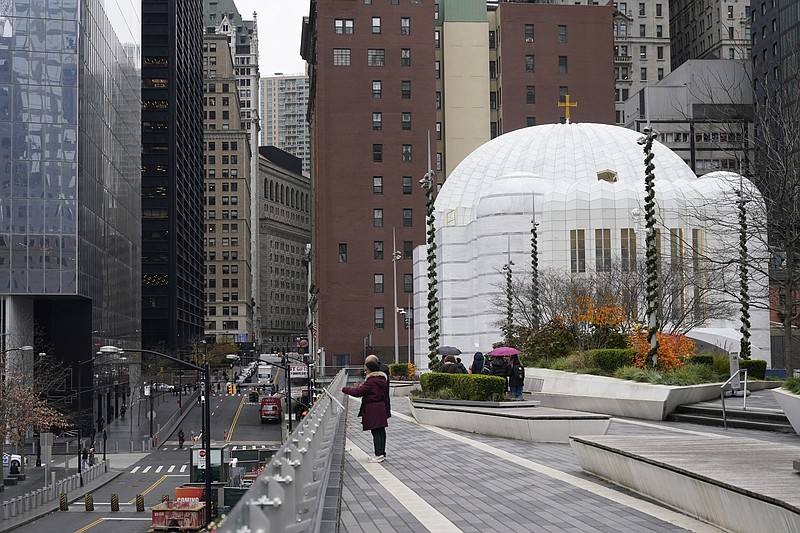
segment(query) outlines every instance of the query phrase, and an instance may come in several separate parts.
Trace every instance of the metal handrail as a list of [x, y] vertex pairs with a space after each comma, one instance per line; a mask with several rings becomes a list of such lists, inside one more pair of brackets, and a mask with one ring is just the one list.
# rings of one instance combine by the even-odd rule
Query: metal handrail
[[228, 533], [247, 531], [259, 531], [272, 533], [318, 531], [321, 521], [333, 453], [332, 452], [338, 424], [344, 410], [342, 402], [344, 395], [340, 390], [346, 381], [347, 374], [343, 369], [336, 376], [320, 398], [273, 457], [237, 505], [233, 507], [218, 531]]
[[724, 394], [726, 387], [730, 385], [734, 378], [738, 377], [740, 373], [744, 372], [744, 383], [743, 406], [743, 410], [746, 410], [747, 386], [747, 377], [748, 371], [745, 367], [745, 369], [741, 369], [731, 375], [726, 382], [722, 384], [721, 389], [721, 399], [722, 407], [723, 423], [724, 429], [727, 429], [727, 420], [725, 402], [725, 396]]

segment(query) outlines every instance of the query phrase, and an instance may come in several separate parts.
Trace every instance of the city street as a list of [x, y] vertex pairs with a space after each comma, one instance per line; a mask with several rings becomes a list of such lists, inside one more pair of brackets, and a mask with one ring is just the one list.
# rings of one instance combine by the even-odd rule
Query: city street
[[[72, 504], [68, 512], [54, 512], [16, 530], [25, 533], [52, 531], [82, 533], [87, 531], [98, 532], [113, 531], [123, 533], [148, 531], [150, 524], [150, 507], [160, 502], [163, 494], [173, 497], [175, 488], [189, 482], [189, 473], [191, 434], [199, 435], [201, 428], [201, 411], [196, 402], [190, 408], [190, 412], [180, 425], [186, 436], [185, 449], [179, 449], [176, 430], [160, 448], [125, 467], [122, 475], [93, 493], [95, 512], [86, 512], [83, 500]], [[257, 403], [248, 401], [247, 394], [237, 395], [211, 395], [211, 406], [212, 446], [222, 445], [226, 440], [232, 448], [246, 442], [248, 446], [280, 443], [281, 426], [277, 424], [261, 424]], [[145, 503], [145, 513], [135, 512], [135, 499], [137, 494], [143, 494]], [[119, 496], [120, 511], [113, 514], [110, 510], [111, 493]], [[112, 469], [116, 469], [114, 454], [109, 454]], [[137, 454], [120, 454], [120, 459], [131, 456], [135, 459]]]

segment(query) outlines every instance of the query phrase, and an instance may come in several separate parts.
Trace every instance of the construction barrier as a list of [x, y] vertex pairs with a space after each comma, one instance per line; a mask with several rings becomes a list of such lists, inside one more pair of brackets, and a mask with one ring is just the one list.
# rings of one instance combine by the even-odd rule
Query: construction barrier
[[117, 494], [113, 493], [111, 496], [111, 511], [114, 512], [118, 512], [119, 510], [119, 499]]
[[139, 512], [144, 512], [144, 499], [142, 494], [137, 494], [136, 497], [136, 511]]
[[170, 501], [170, 498], [168, 494], [163, 494], [161, 498], [161, 501], [162, 503]]
[[62, 511], [68, 511], [69, 507], [68, 508], [67, 494], [63, 492], [61, 492], [60, 497], [60, 504], [59, 509]]
[[94, 511], [94, 506], [92, 493], [88, 492], [85, 496], [85, 510], [88, 511]]

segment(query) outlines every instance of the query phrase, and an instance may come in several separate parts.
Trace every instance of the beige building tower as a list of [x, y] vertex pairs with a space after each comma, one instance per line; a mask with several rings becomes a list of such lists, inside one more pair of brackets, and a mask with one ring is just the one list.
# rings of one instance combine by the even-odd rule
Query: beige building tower
[[300, 74], [292, 75], [275, 74], [277, 75], [260, 78], [260, 90], [261, 114], [263, 126], [260, 133], [261, 141], [261, 146], [275, 146], [301, 159], [303, 172], [309, 172], [311, 159], [309, 130], [306, 118], [307, 114], [309, 83], [308, 77]]
[[237, 78], [227, 38], [224, 34], [205, 34], [203, 48], [204, 78], [205, 226], [205, 335], [215, 335], [219, 341], [240, 342], [254, 342], [255, 331], [254, 318], [251, 249], [253, 227], [251, 223], [251, 155], [248, 123], [242, 120], [243, 112], [237, 88]]

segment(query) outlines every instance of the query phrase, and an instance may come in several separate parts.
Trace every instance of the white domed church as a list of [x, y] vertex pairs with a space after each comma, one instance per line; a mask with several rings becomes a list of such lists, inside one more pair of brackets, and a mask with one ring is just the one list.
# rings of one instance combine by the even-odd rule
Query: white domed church
[[[511, 132], [490, 141], [469, 154], [448, 177], [435, 200], [438, 288], [440, 303], [440, 345], [456, 346], [466, 353], [490, 350], [493, 343], [503, 340], [500, 326], [507, 310], [496, 303], [505, 283], [504, 267], [511, 259], [513, 277], [531, 277], [531, 231], [534, 218], [537, 224], [539, 270], [556, 269], [578, 277], [622, 267], [632, 260], [644, 265], [645, 240], [644, 199], [644, 156], [639, 132], [610, 125], [585, 123], [543, 124]], [[658, 142], [653, 143], [658, 247], [662, 264], [671, 265], [676, 272], [715, 268], [707, 259], [714, 254], [729, 254], [732, 261], [738, 256], [736, 189], [755, 190], [751, 183], [737, 174], [717, 172], [697, 177], [679, 156]], [[732, 296], [705, 290], [702, 299], [706, 307], [725, 298], [733, 310], [729, 316], [702, 321], [687, 334], [691, 337], [732, 351], [739, 351], [739, 305], [730, 305]], [[415, 358], [418, 368], [427, 368], [427, 267], [425, 246], [419, 246], [414, 254], [415, 302]], [[767, 297], [764, 279], [755, 279], [750, 282], [752, 358], [770, 360], [769, 315], [764, 305]], [[729, 280], [736, 278], [735, 263], [726, 267]], [[763, 240], [750, 239], [749, 247], [757, 247]], [[695, 289], [688, 284], [680, 289], [691, 293]]]

